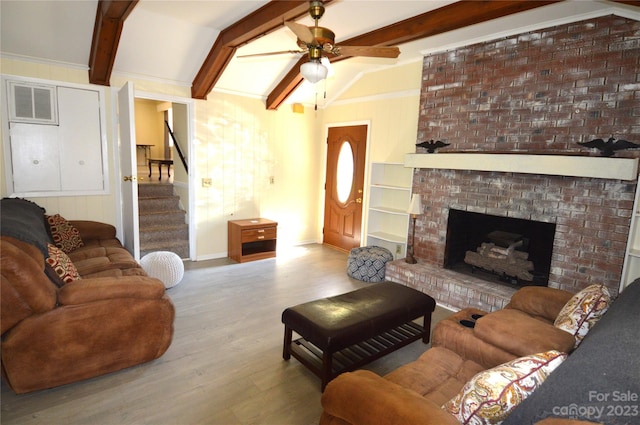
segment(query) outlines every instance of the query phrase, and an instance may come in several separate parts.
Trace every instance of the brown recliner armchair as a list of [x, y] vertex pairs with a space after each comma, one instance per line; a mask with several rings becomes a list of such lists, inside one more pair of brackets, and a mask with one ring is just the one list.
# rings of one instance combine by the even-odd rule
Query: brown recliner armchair
[[[568, 353], [573, 350], [575, 342], [574, 335], [554, 327], [553, 323], [563, 306], [574, 295], [568, 292], [546, 287], [528, 287], [518, 290], [505, 309], [490, 313], [472, 308], [462, 310], [437, 323], [431, 337], [431, 348], [421, 355], [419, 359], [404, 365], [382, 377], [370, 371], [363, 370], [342, 374], [329, 383], [322, 397], [323, 410], [319, 425], [458, 425], [458, 420], [441, 406], [459, 393], [466, 383], [478, 373], [522, 356], [552, 350]], [[538, 425], [582, 425], [586, 422], [549, 419]], [[464, 326], [459, 322], [466, 320], [474, 324], [470, 327]]]
[[108, 373], [155, 359], [162, 355], [170, 345], [173, 333], [174, 308], [161, 281], [142, 275], [123, 276], [120, 272], [104, 277], [87, 277], [66, 284], [60, 288], [53, 284], [44, 272], [45, 260], [41, 251], [33, 245], [3, 235], [0, 248], [1, 284], [1, 296], [2, 376], [16, 393], [24, 393], [57, 386]]
[[[554, 322], [563, 307], [574, 294], [563, 290], [548, 287], [528, 286], [520, 289], [513, 295], [508, 305], [504, 308], [490, 313], [473, 308], [466, 308], [442, 320], [434, 330], [431, 340], [432, 346], [444, 347], [459, 354], [464, 358], [476, 362], [487, 369], [522, 356], [553, 349], [568, 353], [574, 349], [575, 338], [570, 334], [554, 326]], [[467, 327], [460, 324], [465, 321], [473, 323], [473, 327]]]

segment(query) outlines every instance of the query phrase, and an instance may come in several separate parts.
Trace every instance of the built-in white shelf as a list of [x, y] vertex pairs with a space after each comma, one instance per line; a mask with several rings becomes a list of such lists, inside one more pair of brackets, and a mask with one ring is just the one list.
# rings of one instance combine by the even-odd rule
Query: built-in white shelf
[[408, 208], [411, 196], [413, 170], [405, 167], [403, 163], [372, 162], [371, 166], [367, 214], [366, 244], [384, 247], [391, 251], [395, 259], [402, 258], [406, 255], [407, 239], [409, 220]]
[[407, 215], [407, 213], [406, 209], [404, 210], [396, 208], [387, 207], [379, 206], [371, 206], [369, 209], [372, 211], [377, 211], [386, 213], [391, 214], [403, 215], [403, 216]]
[[411, 189], [410, 187], [398, 186], [396, 185], [372, 184], [371, 187], [376, 188], [384, 189], [399, 190], [410, 191]]
[[405, 156], [404, 167], [421, 168], [502, 172], [567, 176], [624, 180], [636, 180], [638, 175], [638, 158], [620, 158], [558, 155], [505, 153], [446, 153], [420, 154], [410, 153]]
[[640, 278], [640, 178], [636, 187], [636, 190], [633, 209], [634, 212], [631, 217], [630, 228], [627, 242], [627, 246], [623, 265], [621, 282], [619, 290], [622, 291], [637, 278]]
[[367, 235], [371, 238], [375, 238], [384, 241], [403, 245], [403, 250], [406, 243], [406, 235], [401, 236], [389, 233], [381, 232], [371, 232]]
[[630, 249], [629, 251], [629, 255], [635, 257], [640, 257], [640, 249]]

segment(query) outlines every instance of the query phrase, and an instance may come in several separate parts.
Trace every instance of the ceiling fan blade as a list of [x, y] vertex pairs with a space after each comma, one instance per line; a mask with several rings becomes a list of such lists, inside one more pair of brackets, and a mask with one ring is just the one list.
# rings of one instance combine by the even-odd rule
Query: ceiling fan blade
[[333, 46], [331, 53], [344, 56], [363, 56], [370, 57], [393, 58], [397, 58], [401, 52], [398, 47], [357, 46]]
[[288, 54], [298, 54], [307, 53], [306, 51], [300, 50], [286, 50], [284, 51], [280, 51], [261, 53], [243, 55], [239, 55], [235, 57], [240, 58], [257, 57], [262, 56], [270, 56]]
[[293, 22], [285, 22], [285, 25], [302, 41], [307, 44], [316, 45], [317, 42], [313, 34], [307, 26]]

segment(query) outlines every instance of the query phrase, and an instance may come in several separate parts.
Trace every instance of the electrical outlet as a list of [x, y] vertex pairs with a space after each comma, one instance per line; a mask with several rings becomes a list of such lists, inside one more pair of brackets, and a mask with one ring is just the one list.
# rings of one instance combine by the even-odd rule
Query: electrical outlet
[[212, 185], [212, 178], [202, 178], [202, 187], [207, 188], [211, 187]]
[[269, 179], [270, 184], [273, 184], [271, 185], [275, 184], [275, 178], [274, 176], [270, 176]]
[[398, 255], [402, 254], [401, 253], [402, 248], [400, 244], [397, 244], [396, 247], [396, 254]]

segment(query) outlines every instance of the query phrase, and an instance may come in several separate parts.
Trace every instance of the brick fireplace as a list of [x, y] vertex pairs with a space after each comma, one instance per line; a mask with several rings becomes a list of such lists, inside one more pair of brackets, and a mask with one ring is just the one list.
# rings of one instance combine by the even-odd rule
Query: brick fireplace
[[[448, 152], [504, 152], [526, 154], [583, 155], [597, 156], [597, 152], [586, 150], [576, 143], [600, 138], [616, 137], [640, 144], [640, 43], [637, 38], [640, 22], [611, 15], [525, 33], [427, 56], [424, 61], [417, 141], [441, 140], [451, 145], [432, 155], [444, 155]], [[556, 227], [548, 285], [575, 292], [592, 283], [604, 283], [614, 294], [618, 291], [637, 181], [600, 178], [467, 170], [416, 168], [414, 172], [413, 191], [420, 194], [425, 210], [416, 221], [415, 255], [419, 264], [411, 266], [398, 259], [387, 266], [388, 279], [415, 287], [433, 296], [441, 303], [456, 308], [471, 306], [491, 310], [503, 307], [516, 289], [443, 269], [449, 208], [554, 223]], [[638, 157], [639, 151], [624, 151], [615, 157]], [[419, 147], [417, 153], [426, 153]]]
[[463, 273], [477, 275], [486, 280], [519, 287], [531, 285], [547, 287], [556, 230], [556, 223], [511, 217], [507, 215], [495, 215], [449, 208], [448, 215], [443, 267]]

